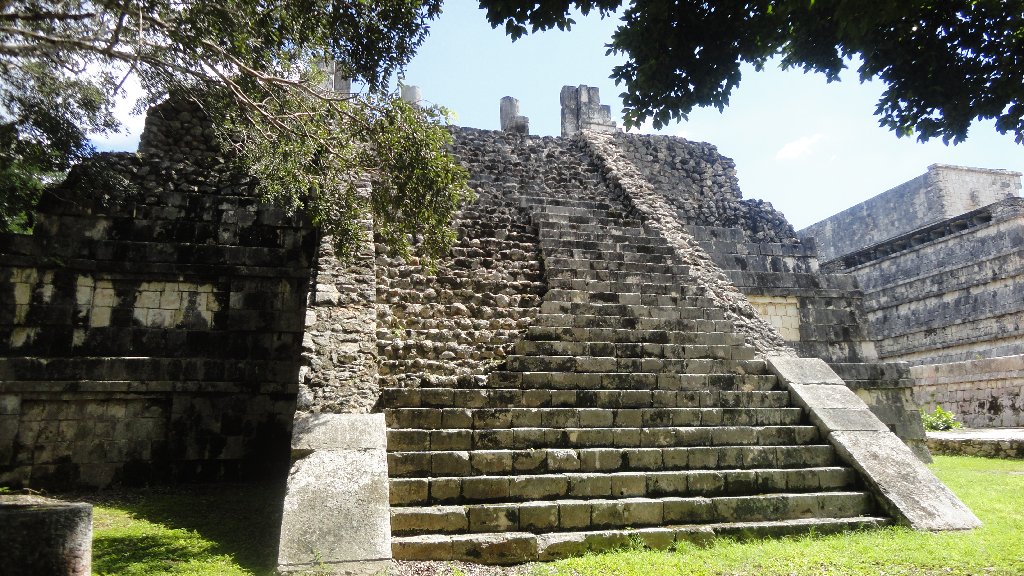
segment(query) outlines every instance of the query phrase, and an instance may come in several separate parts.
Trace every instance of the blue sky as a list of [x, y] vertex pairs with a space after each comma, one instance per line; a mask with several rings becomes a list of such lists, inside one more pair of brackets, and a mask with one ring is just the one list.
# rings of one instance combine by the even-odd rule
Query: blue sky
[[[721, 153], [735, 160], [744, 197], [768, 200], [799, 229], [924, 173], [929, 164], [940, 163], [1024, 171], [1024, 147], [995, 132], [991, 123], [974, 125], [966, 142], [952, 147], [937, 141], [922, 144], [878, 127], [873, 111], [884, 86], [879, 83], [860, 84], [851, 70], [840, 82], [828, 84], [822, 76], [780, 70], [770, 64], [763, 73], [744, 68], [742, 81], [723, 114], [712, 108], [696, 110], [687, 121], [667, 127], [659, 132], [715, 144]], [[432, 24], [430, 35], [405, 73], [405, 83], [420, 86], [424, 100], [452, 109], [458, 125], [497, 130], [499, 102], [504, 95], [519, 98], [521, 114], [529, 117], [532, 134], [555, 135], [559, 134], [559, 93], [562, 86], [583, 84], [600, 87], [602, 102], [610, 105], [621, 126], [621, 103], [614, 82], [608, 78], [612, 67], [622, 61], [604, 52], [618, 18], [581, 17], [570, 32], [551, 31], [527, 36], [514, 43], [499, 29], [492, 29], [474, 0], [447, 0], [442, 17]], [[142, 119], [127, 122], [135, 133], [97, 142], [103, 147], [133, 147]]]

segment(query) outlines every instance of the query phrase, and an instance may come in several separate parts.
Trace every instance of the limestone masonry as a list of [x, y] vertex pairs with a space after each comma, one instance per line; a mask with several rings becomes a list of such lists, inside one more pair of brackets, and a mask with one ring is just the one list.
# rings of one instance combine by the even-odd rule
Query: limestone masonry
[[830, 260], [823, 268], [855, 275], [863, 289], [866, 318], [880, 358], [912, 363], [917, 402], [931, 410], [937, 404], [958, 414], [969, 427], [1024, 425], [1024, 257], [1024, 200], [1020, 196], [1020, 173], [936, 165], [924, 175], [803, 230], [800, 236], [813, 237]]
[[[826, 532], [898, 522], [922, 529], [966, 529], [978, 521], [913, 455], [928, 458], [906, 363], [878, 362], [855, 277], [819, 267], [813, 242], [801, 240], [771, 204], [741, 198], [733, 163], [709, 144], [620, 133], [593, 87], [562, 89], [563, 137], [533, 137], [514, 97], [501, 101], [502, 132], [453, 127], [452, 153], [467, 170], [478, 199], [456, 217], [457, 243], [431, 274], [417, 258], [396, 259], [369, 241], [346, 263], [300, 217], [257, 203], [249, 178], [226, 170], [223, 152], [210, 146], [210, 125], [196, 108], [171, 99], [151, 112], [138, 154], [100, 154], [43, 199], [34, 235], [0, 237], [0, 484], [53, 487], [282, 476], [290, 462], [279, 561], [282, 572], [320, 567], [352, 573], [372, 572], [394, 557], [505, 563], [547, 559], [623, 545], [637, 538], [654, 548], [714, 537]], [[402, 94], [418, 102], [419, 91], [405, 86]]]

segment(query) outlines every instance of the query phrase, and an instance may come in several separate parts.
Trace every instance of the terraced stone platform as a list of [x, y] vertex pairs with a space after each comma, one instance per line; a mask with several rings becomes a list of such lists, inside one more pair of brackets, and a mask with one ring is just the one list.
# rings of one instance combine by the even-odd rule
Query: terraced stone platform
[[[486, 380], [463, 379], [437, 386], [425, 378], [417, 388], [384, 388], [381, 401], [387, 421], [394, 557], [398, 559], [461, 559], [495, 564], [542, 560], [624, 545], [637, 538], [654, 548], [721, 535], [760, 536], [812, 530], [826, 532], [887, 524], [853, 469], [845, 467], [770, 372], [719, 309], [688, 280], [688, 268], [674, 264], [671, 247], [623, 210], [573, 147], [549, 145], [544, 185], [521, 199], [538, 229], [548, 289], [536, 319], [516, 349]], [[500, 185], [500, 174], [484, 185]]]

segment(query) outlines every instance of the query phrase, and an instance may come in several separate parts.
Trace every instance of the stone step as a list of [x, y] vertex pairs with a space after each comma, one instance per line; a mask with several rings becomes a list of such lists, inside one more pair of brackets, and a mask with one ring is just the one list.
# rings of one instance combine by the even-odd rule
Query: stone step
[[[389, 471], [392, 478], [430, 476], [458, 476], [509, 474], [545, 474], [552, 471], [588, 471], [641, 470], [733, 467], [796, 467], [832, 465], [835, 461], [835, 454], [829, 445], [792, 444], [796, 442], [812, 442], [818, 438], [816, 430], [809, 426], [794, 425], [790, 426], [730, 426], [631, 428], [509, 428], [482, 430], [460, 429], [426, 430], [422, 429], [388, 430], [388, 449], [395, 455]], [[697, 444], [701, 438], [718, 444]], [[765, 445], [751, 445], [761, 439]]]
[[789, 406], [790, 397], [788, 391], [688, 391], [682, 392], [654, 390], [574, 390], [466, 389], [438, 387], [434, 388], [385, 388], [381, 390], [380, 404], [387, 408], [505, 408], [512, 406], [526, 408], [570, 407], [589, 408], [782, 408]]
[[707, 329], [707, 322], [724, 321], [724, 315], [721, 309], [707, 308], [685, 308], [679, 307], [673, 312], [664, 310], [664, 317], [634, 317], [601, 315], [565, 314], [539, 314], [535, 317], [534, 326], [545, 327], [611, 328], [633, 330], [663, 330], [692, 332], [715, 331]]
[[554, 429], [578, 428], [641, 427], [647, 428], [666, 427], [715, 426], [758, 426], [795, 425], [801, 423], [803, 414], [800, 408], [583, 408], [577, 407], [507, 408], [390, 408], [383, 410], [388, 428], [449, 429], [549, 428]]
[[753, 359], [754, 352], [751, 348], [731, 346], [693, 346], [689, 348], [693, 355], [687, 358], [616, 357], [567, 356], [538, 355], [534, 356], [511, 355], [506, 358], [506, 370], [510, 372], [569, 372], [578, 374], [593, 373], [648, 373], [671, 374], [703, 373], [709, 370], [713, 372], [731, 372], [734, 363]]
[[539, 241], [547, 245], [553, 245], [557, 246], [579, 242], [605, 242], [630, 245], [634, 243], [643, 246], [666, 246], [665, 239], [656, 233], [640, 229], [634, 229], [627, 231], [608, 230], [592, 231], [581, 231], [578, 227], [572, 230], [557, 227], [552, 224], [547, 224], [539, 229], [538, 234]]
[[[655, 266], [673, 264], [671, 257], [661, 254], [644, 253], [629, 251], [612, 251], [590, 250], [578, 248], [553, 248], [542, 242], [541, 246], [546, 262], [558, 260], [597, 262], [645, 264]], [[582, 267], [573, 265], [570, 269], [583, 269]]]
[[[688, 321], [675, 321], [680, 328], [679, 330], [658, 329], [638, 329], [583, 327], [529, 326], [525, 337], [530, 340], [541, 341], [591, 342], [674, 344], [681, 345], [705, 343], [704, 335], [710, 333], [734, 333], [732, 322], [724, 320], [692, 320]], [[682, 322], [693, 323], [685, 327]]]
[[[568, 289], [549, 286], [549, 290], [544, 294], [544, 302], [561, 303], [623, 304], [628, 305], [663, 306], [680, 306], [713, 307], [713, 303], [697, 287], [684, 285], [679, 286], [675, 291], [664, 291], [664, 286], [660, 292], [601, 292], [584, 289]], [[642, 288], [655, 285], [643, 284]]]
[[[388, 451], [416, 454], [403, 456], [423, 469], [431, 469], [423, 460], [425, 451], [461, 451], [471, 462], [485, 452], [492, 452], [512, 463], [518, 463], [514, 471], [523, 472], [534, 468], [523, 467], [522, 462], [544, 461], [545, 456], [532, 453], [544, 449], [571, 449], [581, 471], [615, 470], [629, 457], [628, 463], [636, 469], [651, 470], [674, 466], [684, 470], [689, 463], [688, 454], [702, 454], [692, 462], [706, 468], [717, 468], [717, 456], [712, 457], [712, 448], [731, 446], [747, 446], [754, 449], [742, 462], [750, 467], [765, 460], [775, 467], [801, 465], [831, 465], [833, 455], [828, 445], [817, 448], [825, 459], [818, 464], [810, 464], [810, 460], [783, 458], [772, 447], [785, 446], [801, 447], [821, 441], [816, 427], [808, 425], [737, 427], [718, 426], [700, 427], [629, 428], [525, 429], [470, 430], [466, 429], [427, 430], [421, 429], [387, 430]], [[398, 475], [404, 468], [391, 468], [392, 477]]]
[[554, 301], [545, 299], [540, 305], [540, 314], [565, 314], [582, 315], [645, 318], [705, 318], [703, 314], [697, 315], [682, 312], [713, 308], [710, 306], [701, 306], [684, 302], [670, 305], [601, 303]]
[[688, 523], [746, 522], [821, 517], [854, 517], [868, 515], [873, 511], [873, 498], [869, 493], [858, 491], [836, 491], [789, 494], [764, 494], [751, 496], [636, 498], [616, 499], [569, 499], [548, 501], [420, 507], [396, 507], [391, 509], [391, 532], [398, 536], [426, 533], [444, 533], [451, 534], [530, 531], [543, 533], [558, 530], [569, 530], [655, 526]]
[[684, 266], [664, 263], [664, 260], [657, 256], [643, 255], [644, 260], [655, 260], [635, 262], [616, 260], [607, 258], [591, 259], [587, 258], [577, 259], [545, 255], [544, 262], [546, 268], [559, 269], [594, 270], [647, 273], [664, 275], [686, 277], [689, 273], [689, 266]]
[[836, 466], [794, 469], [772, 469], [766, 468], [744, 469], [658, 471], [635, 472], [567, 473], [502, 476], [404, 478], [390, 479], [390, 506], [416, 506], [554, 500], [569, 498], [629, 498], [694, 497], [735, 496], [787, 492], [806, 492], [847, 488], [856, 484], [857, 476], [852, 468]]
[[[774, 375], [762, 373], [765, 369], [762, 361], [759, 368], [758, 361], [728, 361], [743, 366], [750, 365], [746, 373], [727, 373], [714, 368], [722, 366], [715, 364], [726, 361], [693, 359], [688, 361], [694, 370], [687, 373], [639, 373], [635, 374], [621, 373], [593, 373], [579, 374], [560, 372], [527, 372], [495, 371], [490, 374], [485, 384], [486, 388], [503, 388], [565, 390], [667, 390], [672, 391], [717, 390], [767, 391], [778, 389], [778, 381]], [[760, 369], [761, 373], [753, 372]]]
[[650, 244], [623, 242], [613, 242], [597, 240], [566, 239], [561, 237], [556, 238], [552, 237], [540, 240], [546, 254], [556, 255], [579, 252], [590, 254], [645, 254], [651, 256], [659, 256], [664, 261], [671, 261], [675, 251], [672, 247], [666, 244]]
[[677, 359], [722, 357], [722, 355], [705, 348], [734, 347], [743, 345], [742, 338], [735, 334], [727, 333], [714, 333], [704, 339], [712, 343], [687, 345], [596, 342], [576, 342], [523, 340], [516, 343], [515, 354], [526, 356], [546, 355], [559, 356], [612, 356], [622, 358], [634, 358]]
[[592, 204], [588, 206], [579, 205], [575, 206], [544, 205], [534, 207], [535, 213], [542, 217], [551, 217], [551, 219], [556, 220], [563, 216], [587, 218], [595, 222], [615, 222], [627, 219], [628, 215], [621, 209], [610, 207], [600, 207]]
[[554, 289], [606, 293], [628, 293], [651, 294], [670, 296], [693, 295], [692, 288], [681, 283], [685, 278], [674, 284], [643, 282], [626, 282], [602, 281], [587, 279], [547, 278], [548, 289]]
[[811, 533], [821, 535], [882, 527], [891, 524], [890, 519], [874, 516], [859, 516], [847, 518], [809, 518], [765, 521], [677, 525], [636, 529], [556, 532], [536, 534], [525, 532], [481, 533], [473, 534], [439, 534], [392, 537], [392, 553], [396, 560], [457, 560], [488, 564], [513, 564], [532, 561], [550, 561], [568, 557], [629, 547], [639, 542], [651, 549], [671, 549], [678, 543], [694, 543], [706, 545], [717, 536], [738, 539], [755, 539], [790, 536]]
[[533, 221], [537, 223], [541, 238], [552, 236], [543, 234], [545, 230], [552, 230], [554, 236], [568, 239], [583, 238], [587, 235], [597, 235], [610, 239], [619, 238], [639, 237], [656, 238], [653, 234], [647, 232], [645, 228], [638, 222], [617, 221], [610, 223], [598, 223], [582, 218], [572, 218], [560, 219], [546, 218], [541, 215], [535, 215]]
[[528, 208], [551, 207], [557, 206], [599, 209], [615, 209], [620, 210], [624, 208], [622, 204], [608, 199], [602, 201], [586, 199], [557, 197], [551, 196], [540, 196], [522, 195], [520, 205]]
[[620, 213], [614, 217], [602, 216], [598, 211], [580, 207], [575, 207], [580, 211], [574, 214], [562, 214], [548, 213], [541, 210], [536, 210], [530, 215], [536, 223], [547, 225], [558, 225], [567, 230], [571, 230], [578, 226], [586, 226], [644, 228], [643, 223], [639, 219]]
[[546, 252], [558, 253], [563, 250], [574, 250], [593, 251], [603, 253], [635, 253], [668, 256], [675, 254], [674, 249], [662, 241], [645, 243], [632, 241], [626, 239], [617, 242], [609, 240], [605, 237], [592, 240], [588, 239], [570, 239], [552, 236], [547, 238], [542, 238], [541, 242]]
[[612, 270], [597, 270], [546, 266], [544, 272], [545, 277], [549, 282], [556, 279], [561, 280], [583, 280], [591, 282], [611, 282], [624, 285], [637, 284], [661, 284], [672, 286], [680, 283], [680, 278], [674, 274], [668, 274], [653, 272], [622, 271]]

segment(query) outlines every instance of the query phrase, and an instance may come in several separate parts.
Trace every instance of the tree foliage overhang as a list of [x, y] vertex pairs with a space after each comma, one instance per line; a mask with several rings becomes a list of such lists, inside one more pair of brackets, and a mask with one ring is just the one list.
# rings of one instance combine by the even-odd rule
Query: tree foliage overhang
[[658, 129], [671, 121], [684, 119], [695, 106], [725, 107], [741, 78], [740, 65], [745, 61], [760, 70], [772, 57], [780, 57], [782, 66], [824, 73], [830, 81], [837, 80], [846, 63], [858, 57], [861, 80], [877, 78], [888, 85], [875, 110], [880, 124], [902, 136], [915, 135], [922, 141], [938, 137], [947, 143], [963, 141], [975, 120], [994, 120], [997, 132], [1013, 134], [1017, 143], [1024, 143], [1024, 0], [714, 0], [542, 0], [525, 3], [514, 0], [480, 0], [492, 26], [503, 26], [513, 40], [531, 31], [571, 28], [570, 9], [608, 16], [627, 4], [608, 46], [609, 53], [626, 55], [626, 63], [614, 68], [611, 77], [623, 85], [625, 124], [635, 127], [650, 118]]
[[[387, 91], [390, 80], [404, 69], [427, 34], [429, 22], [440, 14], [441, 0], [264, 0], [18, 0], [0, 5], [0, 228], [12, 226], [12, 216], [27, 208], [45, 184], [93, 152], [88, 134], [109, 132], [119, 126], [111, 111], [116, 98], [123, 96], [126, 78], [134, 73], [140, 80], [145, 94], [138, 104], [139, 112], [172, 92], [192, 97], [206, 108], [240, 168], [258, 177], [260, 193], [291, 209], [303, 208], [344, 253], [352, 251], [361, 235], [361, 220], [372, 213], [377, 233], [395, 250], [407, 251], [414, 236], [427, 256], [441, 255], [453, 240], [450, 222], [459, 205], [469, 197], [465, 172], [448, 154], [447, 113], [441, 108], [412, 106]], [[324, 88], [323, 62], [335, 62], [339, 73], [365, 86], [365, 94], [341, 95]], [[358, 182], [368, 180], [373, 184], [370, 198], [360, 195]]]

